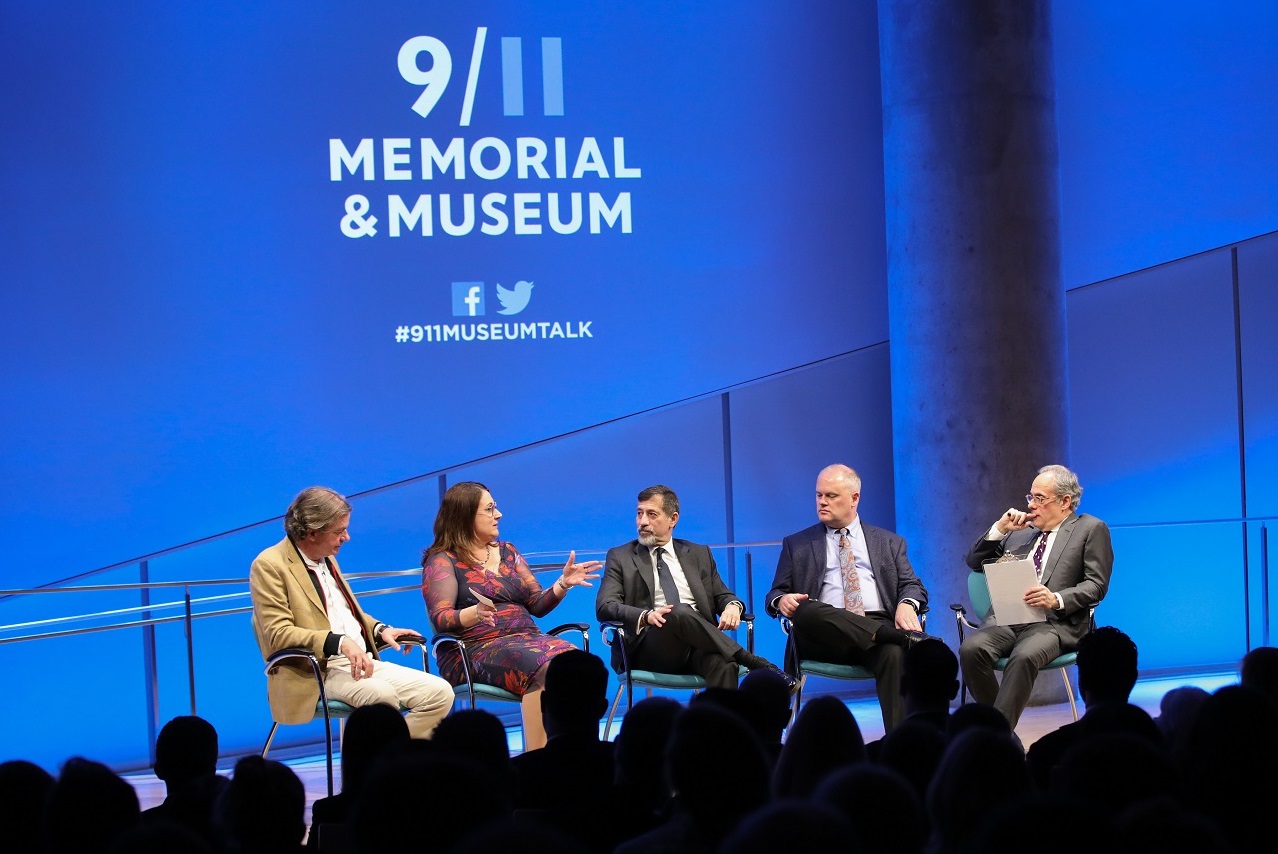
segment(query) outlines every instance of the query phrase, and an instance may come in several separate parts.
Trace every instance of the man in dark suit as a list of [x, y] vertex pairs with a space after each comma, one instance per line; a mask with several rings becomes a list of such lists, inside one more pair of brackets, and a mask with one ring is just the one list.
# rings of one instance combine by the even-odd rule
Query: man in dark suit
[[766, 598], [767, 612], [791, 619], [795, 644], [804, 658], [867, 666], [874, 674], [886, 732], [894, 728], [906, 715], [900, 692], [904, 649], [923, 637], [919, 615], [927, 605], [927, 592], [908, 561], [905, 539], [889, 531], [862, 523], [857, 514], [862, 482], [856, 472], [846, 465], [831, 465], [820, 472], [815, 489], [819, 523], [784, 539], [773, 585]]
[[[709, 687], [736, 688], [740, 664], [750, 669], [767, 668], [780, 672], [772, 663], [747, 651], [724, 632], [737, 629], [745, 606], [720, 577], [712, 554], [706, 546], [670, 537], [679, 518], [679, 502], [676, 494], [666, 486], [656, 485], [639, 492], [636, 516], [638, 539], [609, 550], [596, 603], [598, 620], [623, 622], [627, 630], [626, 651], [632, 667], [671, 673], [691, 673], [701, 676]], [[613, 647], [613, 667], [620, 672], [620, 649]], [[794, 685], [793, 678], [783, 673], [789, 687]]]
[[[1108, 526], [1097, 518], [1076, 513], [1083, 491], [1075, 474], [1063, 466], [1051, 464], [1040, 469], [1026, 498], [1028, 511], [1008, 509], [972, 547], [965, 560], [972, 570], [983, 573], [985, 565], [1007, 554], [1033, 558], [1040, 580], [1023, 594], [1026, 605], [1044, 610], [1046, 621], [1000, 626], [991, 612], [979, 630], [965, 637], [958, 653], [965, 682], [976, 701], [996, 706], [1015, 727], [1029, 699], [1039, 669], [1064, 652], [1072, 651], [1091, 626], [1091, 610], [1106, 596], [1114, 558]], [[994, 675], [993, 663], [1003, 656], [1010, 658], [1000, 686]]]

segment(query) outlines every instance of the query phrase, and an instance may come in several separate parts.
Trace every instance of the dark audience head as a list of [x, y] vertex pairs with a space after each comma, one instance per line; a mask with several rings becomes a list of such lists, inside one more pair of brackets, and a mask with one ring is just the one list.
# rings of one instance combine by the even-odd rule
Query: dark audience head
[[1020, 743], [1006, 716], [991, 705], [973, 702], [968, 702], [958, 707], [951, 713], [947, 722], [946, 733], [951, 742], [959, 735], [971, 729], [985, 729], [1010, 736], [1016, 743]]
[[795, 797], [805, 798], [811, 795], [825, 776], [835, 769], [866, 761], [866, 751], [862, 734], [854, 717], [842, 700], [835, 696], [827, 695], [810, 700], [800, 710], [779, 757], [772, 779], [772, 793], [777, 798]]
[[1049, 791], [1058, 798], [1068, 798], [1077, 802], [1087, 814], [1108, 821], [1133, 804], [1150, 797], [1180, 797], [1178, 774], [1161, 746], [1142, 736], [1127, 732], [1101, 732], [1088, 735], [1067, 749], [1052, 774]]
[[260, 852], [264, 854], [298, 849], [304, 837], [306, 799], [304, 787], [295, 772], [284, 764], [257, 756], [248, 756], [237, 761], [229, 784], [223, 796], [221, 808], [222, 827], [231, 844], [245, 854]]
[[1272, 701], [1278, 703], [1278, 648], [1265, 646], [1251, 650], [1243, 658], [1241, 664], [1241, 684], [1265, 695]]
[[1137, 647], [1128, 635], [1116, 628], [1107, 626], [1099, 628], [1085, 635], [1077, 645], [1077, 669], [1079, 690], [1086, 704], [1090, 707], [1098, 703], [1126, 703], [1136, 683], [1138, 675], [1138, 658]]
[[808, 800], [787, 799], [769, 803], [746, 818], [723, 840], [717, 850], [723, 854], [772, 854], [784, 850], [815, 851], [826, 850], [833, 842], [848, 839], [852, 829], [843, 815], [837, 810], [826, 804]]
[[216, 773], [219, 745], [217, 732], [212, 724], [199, 716], [176, 716], [163, 726], [156, 740], [154, 771], [156, 777], [170, 785], [179, 784]]
[[[509, 819], [511, 815], [510, 797], [505, 787], [495, 785], [485, 765], [469, 757], [434, 749], [430, 741], [413, 741], [402, 753], [385, 759], [376, 765], [368, 782], [369, 789], [377, 796], [360, 799], [350, 825], [359, 852], [367, 854], [425, 850], [446, 852], [453, 848], [459, 840], [477, 828]], [[428, 826], [412, 817], [425, 815]]]
[[1178, 758], [1182, 754], [1197, 716], [1203, 705], [1210, 695], [1203, 689], [1197, 686], [1182, 686], [1169, 690], [1160, 700], [1160, 713], [1155, 722], [1163, 736], [1164, 743], [1172, 758]]
[[[667, 779], [676, 804], [698, 825], [704, 828], [718, 828], [725, 832], [746, 815], [766, 802], [768, 794], [768, 766], [758, 739], [745, 722], [736, 715], [711, 703], [699, 703], [685, 708], [675, 720], [664, 756]], [[726, 785], [722, 775], [726, 766], [731, 769], [731, 785]]]
[[626, 713], [614, 744], [615, 783], [626, 790], [627, 797], [649, 800], [654, 809], [667, 799], [668, 793], [663, 763], [654, 761], [654, 757], [663, 756], [675, 721], [684, 709], [679, 702], [669, 697], [650, 697], [639, 701]]
[[506, 780], [513, 774], [506, 731], [500, 719], [490, 712], [480, 709], [463, 709], [451, 713], [440, 722], [433, 733], [429, 748], [417, 748], [421, 752], [441, 752], [471, 760], [485, 768], [497, 780]]
[[143, 821], [123, 833], [106, 851], [110, 854], [181, 854], [213, 854], [218, 850], [210, 839], [205, 838], [184, 824], [168, 820]]
[[919, 854], [926, 843], [926, 819], [921, 800], [909, 782], [893, 769], [866, 763], [835, 770], [819, 785], [814, 795], [815, 800], [833, 807], [848, 820], [852, 832], [847, 838], [847, 849], [852, 851], [883, 852], [890, 851], [894, 854]]
[[959, 662], [954, 652], [941, 639], [929, 638], [911, 646], [905, 653], [901, 681], [901, 693], [909, 705], [909, 712], [937, 709], [948, 709], [951, 700], [957, 696], [960, 686], [958, 678]]
[[581, 650], [573, 649], [556, 655], [547, 666], [541, 701], [543, 718], [548, 736], [552, 736], [569, 731], [591, 730], [597, 733], [599, 721], [608, 710], [608, 669], [599, 657]]
[[[1183, 756], [1183, 773], [1189, 800], [1215, 821], [1240, 850], [1249, 842], [1259, 817], [1267, 815], [1278, 800], [1278, 777], [1263, 770], [1278, 766], [1278, 709], [1265, 695], [1248, 687], [1233, 685], [1220, 688], [1205, 701], [1194, 722]], [[1247, 773], [1246, 769], [1254, 769], [1258, 773]]]
[[1023, 748], [1006, 727], [1001, 732], [993, 728], [978, 726], [964, 731], [952, 739], [937, 769], [928, 792], [926, 807], [938, 849], [945, 851], [966, 848], [983, 829], [982, 820], [996, 810], [1026, 795], [1031, 789]]
[[[1114, 851], [1125, 852], [1145, 850], [1168, 854], [1232, 854], [1237, 850], [1228, 843], [1224, 834], [1217, 825], [1192, 806], [1181, 800], [1163, 796], [1143, 799], [1123, 811], [1114, 821]], [[1023, 846], [1015, 854], [1023, 854]]]
[[383, 755], [406, 745], [410, 738], [408, 726], [402, 714], [395, 708], [387, 704], [376, 703], [368, 705], [356, 707], [347, 720], [343, 731], [341, 747], [341, 767], [342, 791], [354, 796], [362, 789], [374, 763]]
[[5, 843], [15, 852], [37, 852], [43, 850], [41, 817], [47, 796], [54, 784], [53, 776], [36, 764], [25, 760], [12, 760], [0, 763], [0, 827], [4, 827]]
[[791, 694], [789, 686], [781, 674], [769, 668], [757, 668], [746, 675], [740, 682], [738, 693], [750, 700], [755, 716], [752, 720], [764, 744], [779, 743], [791, 717]]
[[929, 786], [948, 744], [946, 735], [937, 726], [924, 721], [907, 719], [883, 737], [879, 744], [877, 759], [879, 765], [895, 772], [908, 782], [921, 803], [925, 800]]
[[64, 764], [58, 777], [48, 792], [44, 813], [44, 834], [48, 851], [52, 854], [75, 854], [109, 847], [114, 841], [139, 822], [140, 814], [139, 802], [134, 788], [103, 764], [74, 756]]

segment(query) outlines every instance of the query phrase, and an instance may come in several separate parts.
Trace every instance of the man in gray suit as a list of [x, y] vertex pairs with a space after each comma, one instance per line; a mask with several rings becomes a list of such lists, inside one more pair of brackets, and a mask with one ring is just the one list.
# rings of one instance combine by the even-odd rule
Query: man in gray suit
[[[640, 491], [636, 514], [637, 540], [609, 550], [596, 602], [598, 620], [621, 622], [627, 627], [627, 652], [632, 667], [670, 673], [691, 673], [701, 676], [709, 687], [736, 688], [740, 664], [751, 670], [763, 668], [778, 672], [792, 688], [796, 681], [767, 660], [742, 648], [726, 632], [737, 628], [746, 607], [721, 579], [709, 547], [671, 537], [679, 518], [679, 501], [674, 491], [660, 484]], [[620, 672], [620, 649], [613, 647], [613, 667]]]
[[[972, 547], [965, 560], [971, 569], [978, 572], [1005, 554], [1032, 557], [1041, 580], [1024, 594], [1025, 604], [1045, 611], [1045, 622], [1000, 626], [991, 613], [980, 629], [964, 638], [959, 654], [964, 680], [976, 701], [996, 706], [1015, 727], [1029, 699], [1039, 669], [1064, 652], [1072, 651], [1090, 628], [1090, 612], [1107, 594], [1114, 558], [1108, 526], [1097, 518], [1076, 513], [1083, 491], [1075, 473], [1058, 464], [1041, 468], [1026, 499], [1029, 510], [1008, 509]], [[993, 663], [1003, 656], [1010, 658], [1000, 686], [994, 675]]]
[[803, 658], [867, 666], [876, 676], [876, 686], [886, 732], [896, 728], [906, 713], [900, 691], [904, 649], [923, 637], [920, 615], [927, 605], [927, 592], [908, 560], [905, 540], [894, 533], [861, 522], [857, 512], [862, 480], [851, 467], [833, 464], [820, 472], [815, 486], [818, 523], [784, 539], [772, 588], [765, 599], [768, 613], [791, 619], [795, 645]]

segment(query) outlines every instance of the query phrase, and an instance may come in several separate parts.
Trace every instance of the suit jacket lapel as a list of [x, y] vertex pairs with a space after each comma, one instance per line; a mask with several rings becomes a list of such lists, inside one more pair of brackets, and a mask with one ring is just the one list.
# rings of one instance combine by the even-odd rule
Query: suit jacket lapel
[[827, 554], [826, 543], [826, 528], [822, 523], [811, 528], [812, 534], [810, 541], [812, 565], [812, 572], [807, 591], [796, 588], [796, 592], [808, 592], [812, 599], [819, 598], [826, 569]]
[[876, 589], [882, 606], [885, 610], [891, 611], [894, 606], [894, 597], [887, 595], [886, 581], [883, 569], [889, 562], [883, 554], [885, 541], [879, 534], [877, 529], [862, 522], [861, 526], [866, 545], [867, 553], [874, 576]]
[[655, 602], [655, 583], [653, 566], [649, 549], [636, 541], [632, 554], [635, 570], [638, 576], [647, 587], [647, 599], [640, 601]]
[[316, 587], [316, 580], [309, 569], [300, 557], [294, 544], [286, 539], [283, 550], [286, 566], [294, 576], [299, 587], [304, 590], [308, 599], [320, 613], [327, 615], [325, 604]]

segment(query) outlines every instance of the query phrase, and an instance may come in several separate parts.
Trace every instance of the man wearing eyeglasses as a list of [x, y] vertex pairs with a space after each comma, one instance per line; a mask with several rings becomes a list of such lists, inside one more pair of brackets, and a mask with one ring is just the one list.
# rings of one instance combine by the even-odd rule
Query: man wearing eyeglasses
[[[1039, 581], [1024, 594], [1025, 604], [1045, 611], [1046, 621], [1012, 625], [998, 625], [992, 613], [960, 646], [960, 661], [964, 679], [976, 702], [995, 705], [1015, 727], [1027, 703], [1039, 669], [1063, 653], [1073, 650], [1090, 628], [1091, 611], [1107, 594], [1114, 557], [1108, 526], [1098, 518], [1077, 512], [1083, 490], [1075, 473], [1060, 465], [1049, 465], [1040, 469], [1026, 498], [1028, 510], [1008, 509], [970, 549], [965, 561], [973, 571], [983, 572], [986, 564], [1009, 554], [1033, 559]], [[994, 675], [994, 662], [1005, 655], [1009, 660], [1000, 686]]]

